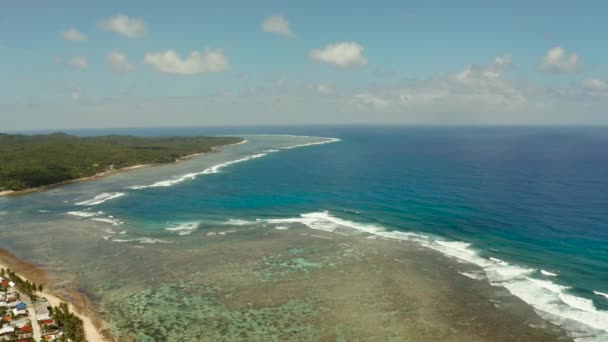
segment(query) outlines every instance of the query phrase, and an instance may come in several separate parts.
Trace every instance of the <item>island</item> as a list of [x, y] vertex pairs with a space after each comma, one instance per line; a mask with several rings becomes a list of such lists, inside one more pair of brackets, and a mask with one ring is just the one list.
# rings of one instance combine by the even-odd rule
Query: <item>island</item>
[[215, 148], [243, 142], [243, 138], [233, 137], [185, 136], [175, 137], [141, 137], [121, 135], [113, 135], [89, 137], [76, 136], [62, 133], [35, 135], [11, 134], [0, 134], [0, 194], [4, 194], [50, 186], [110, 173], [144, 165], [175, 162], [196, 155], [213, 151]]

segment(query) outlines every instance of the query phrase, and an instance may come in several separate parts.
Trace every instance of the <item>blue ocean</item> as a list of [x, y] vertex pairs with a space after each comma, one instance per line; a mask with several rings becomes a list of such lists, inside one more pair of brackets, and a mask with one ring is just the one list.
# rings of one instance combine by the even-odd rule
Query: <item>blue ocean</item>
[[[388, 238], [414, 241], [458, 260], [479, 265], [484, 272], [464, 276], [482, 279], [503, 287], [529, 304], [544, 318], [563, 327], [581, 340], [608, 340], [608, 129], [584, 127], [329, 127], [295, 127], [190, 128], [77, 131], [71, 133], [90, 135], [108, 133], [148, 135], [231, 135], [245, 137], [246, 143], [224, 148], [219, 152], [181, 163], [142, 169], [34, 194], [0, 199], [1, 228], [24, 221], [44, 221], [60, 214], [72, 220], [95, 220], [108, 223], [109, 231], [102, 238], [119, 242], [160, 242], [189, 237], [215, 222], [231, 222], [236, 229], [242, 226], [260, 224], [290, 225], [296, 223], [327, 231], [343, 226]], [[22, 253], [26, 248], [5, 239], [4, 246]]]

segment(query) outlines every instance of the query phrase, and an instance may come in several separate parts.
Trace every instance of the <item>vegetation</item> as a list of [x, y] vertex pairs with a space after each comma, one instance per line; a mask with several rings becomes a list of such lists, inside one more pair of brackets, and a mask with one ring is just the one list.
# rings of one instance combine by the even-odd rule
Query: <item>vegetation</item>
[[0, 134], [0, 191], [11, 190], [21, 190], [49, 185], [94, 175], [109, 170], [142, 164], [173, 162], [178, 159], [192, 154], [208, 152], [214, 147], [240, 142], [242, 139], [234, 137], [164, 137], [160, 138], [125, 136], [76, 137], [61, 132], [47, 135], [18, 135]]
[[61, 328], [64, 333], [59, 339], [59, 341], [66, 341], [81, 342], [86, 341], [86, 337], [83, 322], [81, 319], [69, 311], [68, 305], [64, 303], [60, 303], [59, 307], [53, 307], [53, 316], [59, 328]]
[[24, 280], [9, 269], [0, 269], [0, 276], [5, 277], [11, 281], [14, 282], [16, 287], [22, 292], [28, 295], [28, 296], [32, 301], [36, 301], [38, 297], [36, 293], [39, 289], [42, 289], [42, 285], [38, 285], [28, 280]]

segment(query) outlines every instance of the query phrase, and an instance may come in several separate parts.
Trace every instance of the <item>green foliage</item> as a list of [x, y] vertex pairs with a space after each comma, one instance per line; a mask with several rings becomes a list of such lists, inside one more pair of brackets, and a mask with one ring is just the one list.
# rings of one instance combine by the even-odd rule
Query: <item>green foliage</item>
[[91, 176], [104, 171], [142, 164], [161, 163], [172, 162], [179, 158], [198, 153], [209, 152], [213, 147], [236, 143], [243, 139], [232, 137], [164, 137], [160, 138], [111, 135], [95, 137], [77, 137], [62, 133], [55, 133], [48, 135], [36, 135], [32, 136], [0, 134], [0, 191], [9, 190], [21, 190], [59, 183], [65, 181]]
[[54, 318], [58, 325], [63, 331], [64, 335], [61, 336], [60, 341], [65, 341], [82, 342], [86, 341], [86, 337], [83, 322], [81, 319], [70, 312], [67, 304], [62, 303], [57, 307], [53, 307], [53, 314]]
[[[38, 285], [28, 280], [24, 280], [9, 269], [2, 269], [1, 274], [6, 277], [10, 280], [14, 282], [16, 287], [21, 291], [28, 295], [28, 296], [32, 301], [36, 301], [38, 298], [36, 293], [38, 289]], [[20, 298], [19, 292], [16, 295], [17, 298]]]

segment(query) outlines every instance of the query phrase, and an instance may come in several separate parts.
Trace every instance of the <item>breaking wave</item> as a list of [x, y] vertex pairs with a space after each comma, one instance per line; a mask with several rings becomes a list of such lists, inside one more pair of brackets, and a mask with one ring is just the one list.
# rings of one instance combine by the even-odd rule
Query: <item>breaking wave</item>
[[[533, 307], [540, 316], [564, 328], [576, 341], [608, 341], [608, 312], [596, 308], [590, 299], [579, 297], [569, 293], [570, 287], [560, 285], [551, 281], [534, 278], [534, 274], [542, 273], [543, 275], [553, 277], [558, 274], [531, 268], [515, 265], [497, 258], [486, 258], [477, 253], [469, 243], [457, 241], [446, 241], [411, 232], [389, 231], [378, 225], [354, 222], [333, 216], [326, 212], [314, 212], [299, 215], [300, 217], [260, 220], [267, 223], [284, 226], [288, 224], [297, 223], [302, 224], [312, 229], [335, 233], [347, 230], [354, 230], [374, 236], [390, 239], [413, 241], [451, 257], [480, 266], [486, 276], [470, 273], [461, 273], [469, 278], [478, 279], [485, 278], [493, 285], [503, 287]], [[608, 294], [594, 291], [598, 295], [608, 297]]]
[[179, 235], [188, 235], [194, 232], [199, 227], [200, 223], [198, 222], [186, 222], [188, 223], [183, 223], [176, 225], [178, 226], [164, 228], [166, 229], [165, 230], [177, 233]]
[[89, 206], [98, 205], [112, 199], [114, 199], [125, 195], [125, 193], [119, 192], [112, 192], [110, 193], [103, 193], [94, 197], [93, 199], [88, 200], [76, 203], [76, 205], [83, 206]]
[[228, 166], [239, 163], [263, 157], [269, 154], [278, 152], [282, 150], [287, 150], [301, 147], [331, 143], [339, 141], [341, 139], [333, 138], [326, 138], [326, 140], [315, 142], [295, 145], [284, 147], [277, 149], [270, 149], [263, 151], [265, 152], [250, 155], [237, 159], [220, 163], [205, 169], [203, 171], [185, 174], [174, 178], [163, 180], [147, 185], [139, 185], [127, 186], [126, 189], [137, 190], [160, 187], [170, 187], [185, 181], [196, 179], [197, 176], [220, 173], [222, 169]]

